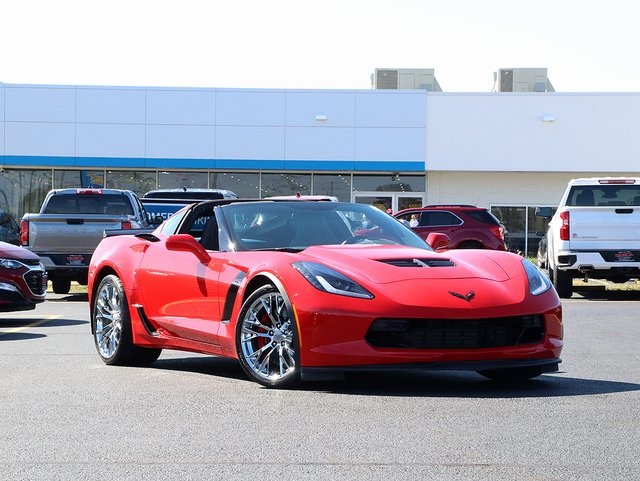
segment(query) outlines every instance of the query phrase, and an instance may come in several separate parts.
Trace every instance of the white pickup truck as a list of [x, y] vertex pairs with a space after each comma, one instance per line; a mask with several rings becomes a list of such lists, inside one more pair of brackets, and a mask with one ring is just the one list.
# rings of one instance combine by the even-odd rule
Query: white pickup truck
[[537, 208], [536, 215], [550, 218], [549, 227], [538, 255], [539, 265], [548, 269], [549, 276], [561, 298], [569, 298], [573, 293], [573, 278], [594, 279], [604, 279], [620, 283], [640, 277], [640, 178], [620, 178], [605, 177], [574, 179], [570, 181], [561, 199], [555, 214], [551, 217], [551, 208]]
[[69, 292], [72, 280], [84, 285], [87, 281], [88, 266], [94, 250], [105, 235], [105, 231], [120, 229], [143, 229], [151, 227], [151, 220], [146, 210], [134, 192], [128, 190], [110, 189], [68, 188], [51, 190], [44, 199], [39, 213], [28, 213], [23, 216], [20, 228], [20, 244], [25, 248], [39, 255], [45, 267], [54, 292], [62, 294]]

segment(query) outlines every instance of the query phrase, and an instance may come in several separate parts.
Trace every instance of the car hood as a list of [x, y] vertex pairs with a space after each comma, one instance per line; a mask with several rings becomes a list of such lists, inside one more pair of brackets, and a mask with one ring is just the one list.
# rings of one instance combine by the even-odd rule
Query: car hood
[[416, 279], [485, 279], [495, 281], [505, 281], [517, 275], [522, 275], [521, 257], [509, 253], [486, 250], [452, 250], [442, 253], [422, 249], [397, 246], [354, 246], [312, 246], [301, 253], [302, 257], [339, 269], [345, 273], [358, 277], [365, 276], [368, 280], [377, 284], [391, 283]]
[[14, 259], [19, 260], [36, 260], [40, 258], [37, 255], [30, 251], [22, 247], [11, 244], [4, 242], [0, 242], [0, 258]]
[[526, 275], [522, 266], [522, 257], [512, 253], [489, 250], [452, 250], [442, 253], [416, 248], [397, 246], [313, 246], [301, 252], [303, 259], [324, 264], [340, 271], [362, 285], [379, 298], [387, 298], [397, 306], [408, 308], [407, 315], [415, 315], [422, 308], [429, 308], [430, 315], [450, 315], [452, 308], [457, 312], [472, 310], [476, 316], [488, 315], [497, 306], [505, 306], [505, 316], [519, 312], [517, 307], [525, 300], [527, 291]]

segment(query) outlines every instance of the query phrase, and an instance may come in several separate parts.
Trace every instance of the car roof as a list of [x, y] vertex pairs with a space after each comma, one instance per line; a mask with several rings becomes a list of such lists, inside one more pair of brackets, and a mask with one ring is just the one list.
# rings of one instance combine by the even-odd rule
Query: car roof
[[290, 195], [274, 196], [266, 197], [263, 199], [274, 200], [298, 200], [321, 201], [327, 201], [338, 202], [338, 198], [334, 196], [320, 195], [305, 195], [298, 194], [294, 195]]
[[72, 188], [67, 188], [53, 189], [49, 191], [53, 195], [59, 195], [64, 194], [66, 195], [73, 194], [121, 194], [125, 192], [131, 192], [126, 189], [98, 188], [100, 187], [76, 187]]
[[477, 210], [488, 211], [488, 209], [468, 204], [433, 204], [420, 207], [408, 208], [398, 211], [392, 215], [396, 216], [412, 212], [424, 211], [429, 210], [451, 210], [466, 211]]
[[237, 198], [236, 194], [230, 190], [222, 189], [196, 188], [190, 188], [182, 187], [184, 188], [162, 189], [157, 189], [146, 192], [142, 198], [188, 199], [186, 200], [203, 200], [216, 199]]

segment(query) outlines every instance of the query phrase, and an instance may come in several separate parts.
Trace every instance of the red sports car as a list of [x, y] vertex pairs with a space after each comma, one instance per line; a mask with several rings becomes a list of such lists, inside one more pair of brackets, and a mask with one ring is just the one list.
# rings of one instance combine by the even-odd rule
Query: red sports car
[[33, 310], [37, 304], [45, 300], [47, 285], [47, 274], [39, 257], [27, 249], [8, 243], [0, 242], [0, 312], [27, 310]]
[[[236, 357], [249, 378], [268, 387], [284, 387], [302, 380], [339, 376], [356, 369], [454, 369], [473, 370], [489, 378], [504, 380], [526, 379], [557, 370], [563, 343], [561, 304], [547, 277], [529, 261], [509, 252], [458, 250], [438, 253], [403, 224], [372, 206], [340, 202], [260, 201], [205, 201], [182, 209], [151, 233], [105, 237], [91, 259], [88, 284], [92, 331], [99, 356], [108, 364], [150, 364], [167, 348]], [[431, 234], [437, 244], [445, 237]], [[376, 231], [371, 239], [365, 233]]]

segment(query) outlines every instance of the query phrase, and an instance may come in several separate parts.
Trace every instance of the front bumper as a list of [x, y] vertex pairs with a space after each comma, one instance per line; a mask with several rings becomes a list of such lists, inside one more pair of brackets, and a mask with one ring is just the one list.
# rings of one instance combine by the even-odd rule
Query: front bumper
[[409, 373], [444, 370], [453, 371], [480, 371], [501, 369], [540, 367], [543, 373], [558, 372], [558, 365], [563, 361], [559, 358], [551, 358], [547, 359], [526, 359], [478, 361], [441, 362], [382, 365], [352, 366], [318, 367], [302, 367], [301, 372], [301, 378], [305, 381], [317, 381], [342, 380], [348, 373], [364, 373], [368, 372], [387, 373]]
[[29, 291], [29, 296], [27, 296], [16, 286], [10, 283], [0, 281], [0, 312], [24, 310], [30, 310], [34, 309], [37, 303], [41, 303], [45, 300], [45, 296], [34, 296]]
[[561, 270], [574, 273], [575, 276], [586, 275], [593, 278], [640, 277], [640, 251], [621, 249], [623, 250], [581, 251], [560, 251], [556, 259], [556, 266]]

